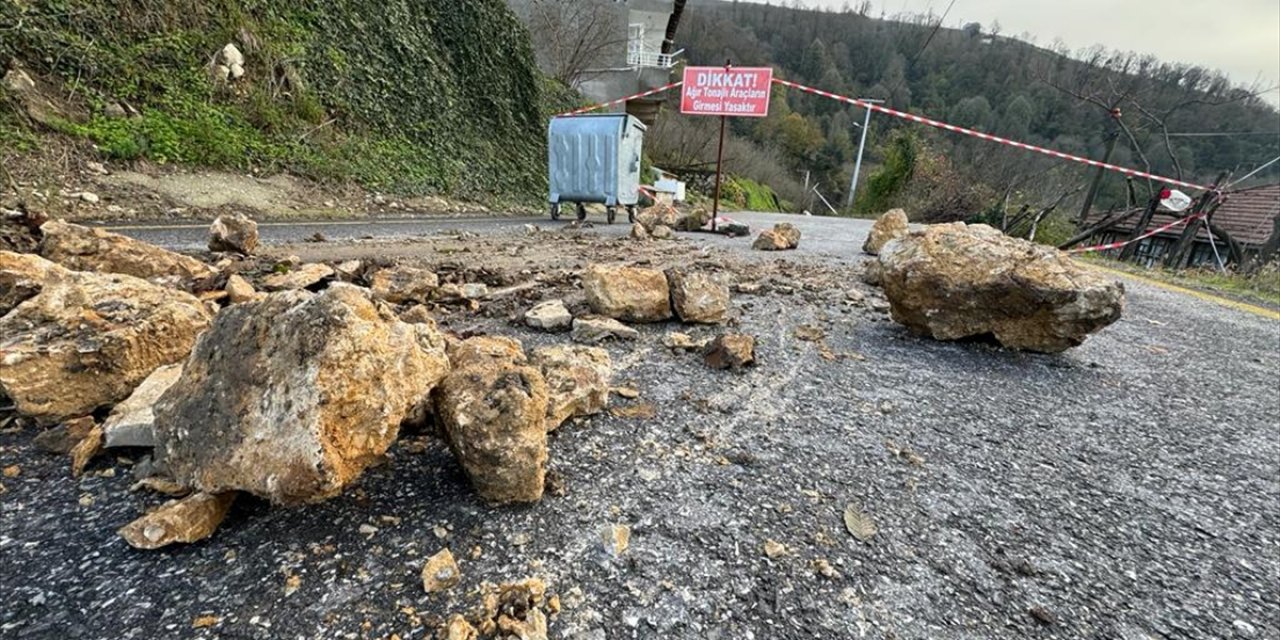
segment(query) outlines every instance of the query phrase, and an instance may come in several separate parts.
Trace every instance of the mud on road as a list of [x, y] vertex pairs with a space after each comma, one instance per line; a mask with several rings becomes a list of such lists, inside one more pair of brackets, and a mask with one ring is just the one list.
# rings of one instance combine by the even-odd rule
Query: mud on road
[[[272, 255], [315, 260], [393, 260], [433, 268], [444, 281], [482, 282], [509, 295], [439, 313], [440, 328], [464, 335], [489, 333], [518, 336], [528, 348], [569, 340], [523, 327], [519, 314], [542, 299], [561, 297], [575, 311], [585, 306], [576, 276], [588, 262], [631, 261], [658, 267], [695, 264], [727, 273], [736, 283], [734, 329], [758, 336], [758, 364], [742, 372], [712, 372], [697, 357], [662, 347], [668, 330], [709, 337], [719, 329], [640, 324], [640, 340], [607, 344], [617, 370], [614, 384], [640, 390], [638, 399], [613, 399], [616, 412], [565, 425], [551, 436], [551, 468], [564, 486], [531, 507], [491, 508], [481, 502], [441, 441], [427, 433], [405, 433], [384, 464], [366, 473], [358, 487], [327, 503], [286, 511], [243, 497], [213, 539], [148, 554], [129, 548], [114, 532], [162, 499], [128, 491], [140, 452], [102, 458], [77, 482], [62, 459], [37, 452], [30, 432], [7, 427], [0, 435], [0, 467], [19, 466], [0, 494], [0, 636], [18, 638], [115, 638], [430, 637], [445, 616], [470, 608], [479, 584], [541, 577], [563, 601], [551, 638], [1182, 638], [1279, 636], [1280, 434], [1280, 324], [1141, 285], [1130, 285], [1127, 316], [1077, 349], [1056, 357], [1015, 353], [984, 342], [942, 343], [914, 336], [890, 321], [879, 292], [861, 283], [860, 258], [809, 251], [767, 256], [726, 241], [686, 235], [677, 241], [640, 243], [589, 229], [579, 233], [517, 231], [272, 247]], [[457, 556], [464, 581], [446, 593], [425, 595], [418, 578], [423, 561], [446, 546]], [[606, 552], [600, 532], [617, 523], [631, 527], [630, 547], [618, 558]], [[860, 540], [845, 525], [849, 509], [863, 520]]]

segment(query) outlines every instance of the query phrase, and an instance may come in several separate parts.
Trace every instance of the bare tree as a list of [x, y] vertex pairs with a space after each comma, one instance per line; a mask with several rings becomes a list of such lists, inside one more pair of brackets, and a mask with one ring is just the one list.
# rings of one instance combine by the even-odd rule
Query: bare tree
[[531, 0], [526, 7], [526, 20], [529, 25], [534, 47], [543, 68], [549, 75], [574, 88], [601, 72], [611, 59], [624, 50], [628, 35], [617, 3], [601, 0]]

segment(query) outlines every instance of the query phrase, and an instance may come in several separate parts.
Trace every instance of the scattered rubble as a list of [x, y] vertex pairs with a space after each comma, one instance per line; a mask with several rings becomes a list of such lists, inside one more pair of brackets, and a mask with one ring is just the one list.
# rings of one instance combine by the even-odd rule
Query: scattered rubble
[[953, 224], [928, 226], [886, 246], [879, 259], [883, 272], [883, 284], [893, 319], [917, 332], [943, 341], [991, 334], [1007, 348], [1054, 353], [1082, 344], [1086, 337], [1120, 319], [1124, 304], [1124, 285], [1081, 267], [1059, 250], [1010, 237], [986, 225]]
[[726, 334], [718, 337], [704, 350], [704, 359], [707, 365], [714, 369], [737, 369], [753, 365], [755, 360], [755, 337], [743, 334]]
[[237, 214], [233, 216], [224, 215], [217, 217], [211, 225], [208, 243], [209, 250], [213, 252], [233, 252], [251, 256], [255, 251], [259, 242], [258, 224], [243, 214]]
[[552, 614], [558, 610], [556, 597], [547, 598], [547, 587], [541, 579], [530, 578], [523, 581], [498, 585], [486, 584], [481, 587], [481, 604], [468, 619], [458, 615], [452, 616], [441, 630], [442, 636], [448, 640], [469, 640], [473, 638], [501, 638], [505, 640], [547, 640], [548, 626], [547, 615], [543, 610], [544, 606]]
[[[0, 252], [0, 283], [22, 281], [25, 293], [36, 292], [0, 319], [0, 389], [17, 404], [18, 411], [47, 425], [83, 416], [127, 398], [139, 384], [157, 368], [185, 359], [199, 333], [209, 325], [209, 315], [203, 304], [193, 296], [126, 275], [69, 271], [34, 255]], [[1, 301], [9, 302], [9, 296], [0, 294]]]
[[753, 249], [768, 251], [792, 250], [798, 247], [801, 237], [800, 230], [788, 223], [779, 223], [770, 230], [766, 230], [761, 233], [753, 244]]
[[862, 248], [863, 252], [872, 255], [878, 255], [883, 247], [889, 242], [906, 236], [909, 231], [908, 226], [908, 217], [905, 211], [901, 209], [894, 209], [880, 216], [874, 224]]
[[[438, 387], [434, 396], [436, 415], [451, 449], [480, 495], [492, 503], [535, 502], [542, 498], [548, 456], [546, 430], [549, 399], [546, 381], [538, 370], [523, 363], [523, 353], [518, 359], [492, 352], [493, 341], [483, 341], [481, 347], [454, 357], [454, 369]], [[461, 348], [466, 350], [469, 339]]]
[[573, 317], [562, 300], [557, 299], [542, 302], [530, 309], [524, 316], [525, 323], [530, 327], [550, 331], [569, 330], [573, 324]]
[[152, 550], [178, 543], [193, 543], [207, 538], [213, 534], [225, 518], [236, 497], [236, 493], [230, 492], [217, 495], [205, 493], [197, 493], [183, 499], [171, 501], [120, 529], [117, 533], [136, 549]]
[[163, 394], [178, 380], [182, 373], [183, 365], [179, 363], [158, 368], [141, 383], [127, 399], [115, 406], [103, 424], [104, 444], [105, 448], [136, 447], [154, 447], [156, 443], [154, 428], [155, 417], [153, 411], [154, 406]]
[[672, 317], [670, 290], [667, 277], [662, 271], [633, 267], [593, 264], [588, 267], [582, 278], [588, 304], [595, 313], [619, 320], [644, 323], [665, 321]]
[[651, 239], [651, 235], [644, 225], [636, 223], [631, 226], [630, 236], [632, 239], [639, 240], [647, 240]]
[[401, 323], [389, 309], [373, 300], [367, 290], [337, 283], [321, 293], [285, 292], [223, 310], [198, 342], [179, 379], [154, 407], [158, 460], [176, 480], [206, 492], [245, 491], [283, 505], [317, 502], [334, 496], [383, 455], [396, 437], [401, 421], [422, 404], [430, 391], [447, 373], [449, 364], [442, 336], [430, 325]]
[[40, 229], [42, 237], [38, 252], [41, 256], [66, 268], [77, 271], [122, 274], [145, 279], [176, 278], [184, 284], [212, 277], [215, 273], [213, 269], [199, 260], [163, 249], [150, 244], [97, 228], [90, 228], [57, 220], [45, 223]]
[[571, 338], [576, 342], [584, 344], [598, 344], [610, 339], [629, 340], [635, 340], [639, 338], [639, 331], [613, 319], [601, 316], [583, 316], [573, 319]]
[[669, 240], [675, 238], [675, 233], [673, 229], [667, 225], [659, 224], [654, 227], [650, 234], [651, 237], [656, 240]]
[[394, 304], [417, 303], [426, 303], [432, 299], [432, 295], [440, 285], [437, 274], [426, 269], [404, 266], [398, 266], [377, 270], [370, 278], [370, 284], [374, 295], [380, 299]]
[[685, 323], [720, 324], [726, 321], [730, 302], [729, 287], [717, 276], [703, 272], [683, 269], [671, 269], [666, 272], [667, 279], [670, 284], [672, 303], [677, 316]]
[[536, 349], [531, 355], [531, 363], [539, 368], [547, 384], [549, 398], [546, 427], [548, 431], [554, 430], [570, 418], [596, 415], [608, 407], [612, 367], [609, 353], [601, 348], [581, 346], [553, 346]]
[[449, 549], [445, 548], [428, 559], [424, 564], [421, 574], [423, 588], [428, 593], [436, 593], [456, 586], [461, 580], [462, 576], [454, 557]]

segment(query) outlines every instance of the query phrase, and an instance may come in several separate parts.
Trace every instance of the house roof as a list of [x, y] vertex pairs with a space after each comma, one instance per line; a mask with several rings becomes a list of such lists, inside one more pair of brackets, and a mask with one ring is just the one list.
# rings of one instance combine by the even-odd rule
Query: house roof
[[[1227, 201], [1222, 204], [1213, 215], [1213, 222], [1227, 232], [1238, 242], [1248, 245], [1262, 245], [1268, 240], [1273, 228], [1273, 220], [1280, 212], [1280, 184], [1271, 184], [1230, 192]], [[1158, 227], [1173, 221], [1172, 215], [1166, 212], [1153, 218], [1151, 228]], [[1135, 216], [1112, 228], [1123, 232], [1130, 232], [1139, 217]], [[1102, 211], [1090, 212], [1087, 224], [1096, 224], [1102, 221], [1108, 212]], [[1177, 237], [1181, 232], [1181, 226], [1166, 232], [1161, 236]], [[1208, 241], [1208, 232], [1202, 227], [1196, 236], [1198, 240]]]

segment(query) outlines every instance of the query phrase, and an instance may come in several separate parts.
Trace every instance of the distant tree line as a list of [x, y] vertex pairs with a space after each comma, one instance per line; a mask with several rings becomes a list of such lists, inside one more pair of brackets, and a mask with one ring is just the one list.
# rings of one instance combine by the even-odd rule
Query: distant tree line
[[[1217, 71], [1098, 48], [1072, 53], [1060, 45], [1047, 48], [1000, 34], [998, 24], [986, 29], [974, 22], [959, 29], [940, 28], [937, 16], [870, 16], [868, 3], [835, 11], [754, 3], [706, 1], [690, 3], [679, 39], [690, 64], [718, 64], [729, 58], [738, 66], [774, 66], [780, 76], [844, 95], [880, 99], [893, 108], [1091, 158], [1109, 156], [1113, 163], [1206, 183], [1223, 170], [1242, 174], [1280, 154], [1280, 114], [1257, 94], [1262, 87], [1238, 87]], [[963, 219], [1026, 202], [1064, 201], [1062, 210], [1078, 207], [1093, 172], [1084, 167], [878, 115], [873, 118], [868, 161], [857, 208], [872, 212], [909, 203], [919, 219]], [[856, 107], [794, 91], [776, 91], [770, 116], [764, 120], [733, 119], [733, 133], [768, 157], [752, 160], [752, 179], [771, 185], [792, 202], [806, 198], [800, 183], [806, 173], [831, 201], [844, 201], [863, 115]], [[1098, 208], [1121, 207], [1155, 187], [1141, 180], [1131, 189], [1122, 175], [1110, 174], [1103, 179], [1094, 204]], [[654, 162], [667, 163], [673, 141], [695, 137], [688, 132], [664, 140], [672, 130], [706, 129], [712, 122], [661, 123], [655, 137]], [[1279, 166], [1258, 176], [1253, 182], [1280, 180]], [[705, 153], [689, 167], [706, 165]]]

